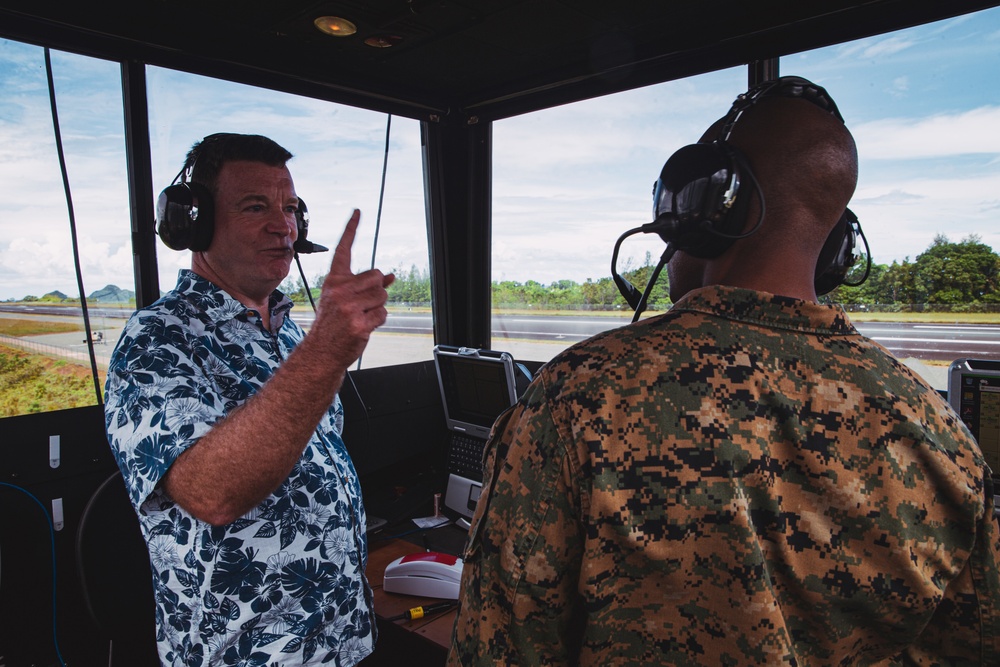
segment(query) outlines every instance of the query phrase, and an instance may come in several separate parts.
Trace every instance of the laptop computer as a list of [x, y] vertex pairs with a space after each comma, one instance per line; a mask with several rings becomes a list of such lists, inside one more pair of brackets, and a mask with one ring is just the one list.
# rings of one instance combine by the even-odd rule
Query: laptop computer
[[445, 507], [468, 519], [472, 516], [481, 491], [483, 455], [486, 440], [497, 417], [516, 402], [518, 395], [518, 373], [527, 373], [517, 366], [509, 352], [439, 345], [434, 348], [434, 358], [448, 432], [448, 485], [445, 497]]
[[[961, 358], [953, 362], [949, 368], [948, 397], [949, 402], [975, 437], [992, 472], [995, 484], [1000, 484], [1000, 360], [982, 360]], [[998, 495], [996, 513], [1000, 517], [1000, 495]]]

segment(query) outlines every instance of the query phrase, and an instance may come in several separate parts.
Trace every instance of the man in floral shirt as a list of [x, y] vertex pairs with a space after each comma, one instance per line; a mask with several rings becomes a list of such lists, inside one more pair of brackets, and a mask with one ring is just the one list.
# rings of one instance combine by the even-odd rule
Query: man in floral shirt
[[296, 214], [299, 204], [286, 163], [292, 154], [264, 136], [219, 134], [194, 144], [184, 167], [196, 192], [192, 270], [181, 271], [176, 288], [129, 320], [111, 359], [106, 390], [106, 421], [109, 438], [149, 546], [156, 602], [157, 638], [161, 661], [167, 665], [353, 665], [372, 652], [376, 636], [371, 591], [364, 574], [367, 555], [364, 512], [357, 476], [342, 440], [343, 410], [337, 394], [349, 365], [363, 352], [371, 332], [385, 321], [386, 288], [394, 278], [373, 269], [354, 276], [350, 269], [351, 248], [360, 216], [355, 210], [335, 251], [314, 324], [308, 336], [288, 317], [291, 301], [276, 289], [288, 273], [298, 232]]

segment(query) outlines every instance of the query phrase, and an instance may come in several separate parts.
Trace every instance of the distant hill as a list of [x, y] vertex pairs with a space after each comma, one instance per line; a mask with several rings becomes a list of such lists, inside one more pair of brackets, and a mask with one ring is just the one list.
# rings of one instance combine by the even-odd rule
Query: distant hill
[[57, 290], [46, 294], [41, 297], [38, 301], [51, 302], [62, 302], [68, 298], [65, 294]]
[[110, 284], [101, 289], [93, 292], [88, 296], [88, 302], [109, 303], [127, 303], [136, 297], [134, 291], [120, 289], [118, 286]]

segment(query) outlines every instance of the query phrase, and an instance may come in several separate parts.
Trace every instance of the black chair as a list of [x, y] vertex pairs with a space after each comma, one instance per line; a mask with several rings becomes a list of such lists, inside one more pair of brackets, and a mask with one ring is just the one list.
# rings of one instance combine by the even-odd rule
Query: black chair
[[76, 539], [76, 557], [86, 608], [93, 621], [109, 642], [108, 664], [134, 667], [159, 666], [155, 635], [155, 607], [148, 551], [120, 472], [116, 471], [101, 484], [91, 497], [82, 514]]

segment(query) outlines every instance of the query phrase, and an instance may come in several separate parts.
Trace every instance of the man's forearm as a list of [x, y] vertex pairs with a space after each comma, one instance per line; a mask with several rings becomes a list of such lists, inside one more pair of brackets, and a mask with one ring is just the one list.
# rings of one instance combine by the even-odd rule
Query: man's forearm
[[361, 213], [355, 210], [336, 249], [330, 271], [324, 280], [317, 315], [309, 334], [255, 396], [219, 423], [173, 463], [164, 480], [166, 492], [195, 517], [216, 525], [228, 524], [252, 509], [277, 488], [287, 477], [306, 446], [324, 412], [329, 408], [350, 364], [360, 356], [374, 330], [386, 321], [386, 289], [395, 277], [373, 269], [354, 275], [350, 269], [350, 252]]
[[329, 409], [346, 373], [347, 364], [338, 363], [312, 345], [308, 335], [256, 395], [217, 424], [193, 446], [178, 457], [164, 478], [165, 489], [172, 499], [197, 518], [215, 525], [226, 525], [254, 508], [285, 480], [302, 453], [324, 413]]

